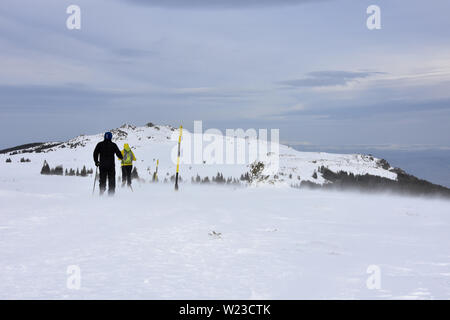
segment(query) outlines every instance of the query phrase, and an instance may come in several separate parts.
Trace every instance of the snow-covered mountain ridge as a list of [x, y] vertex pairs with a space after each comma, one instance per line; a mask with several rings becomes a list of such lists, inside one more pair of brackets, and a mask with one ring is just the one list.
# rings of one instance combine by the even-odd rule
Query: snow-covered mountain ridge
[[[320, 167], [324, 166], [335, 172], [342, 171], [355, 174], [369, 174], [384, 177], [395, 180], [397, 176], [383, 160], [360, 154], [336, 154], [316, 152], [300, 152], [284, 145], [280, 145], [280, 155], [278, 177], [278, 181], [292, 182], [309, 181], [322, 184], [326, 182], [318, 171]], [[168, 126], [157, 126], [151, 124], [141, 127], [125, 124], [119, 128], [111, 130], [113, 134], [113, 140], [122, 148], [124, 143], [129, 143], [138, 159], [136, 164], [139, 169], [154, 169], [156, 159], [160, 159], [160, 173], [173, 173], [174, 164], [170, 157], [172, 148], [176, 146], [173, 136], [178, 136], [178, 129]], [[27, 148], [11, 151], [2, 156], [6, 158], [17, 159], [24, 157], [41, 164], [44, 159], [52, 166], [60, 165], [67, 167], [93, 166], [92, 152], [96, 144], [103, 139], [103, 133], [94, 135], [81, 135], [65, 142], [49, 142]], [[181, 175], [186, 178], [197, 174], [201, 176], [214, 175], [218, 172], [238, 178], [242, 174], [248, 172], [249, 162], [243, 165], [215, 164], [202, 163], [185, 166], [182, 162]], [[312, 177], [316, 171], [317, 178]]]
[[[325, 173], [348, 173], [351, 177], [368, 175], [397, 182], [399, 173], [403, 174], [402, 170], [391, 167], [386, 160], [362, 154], [339, 154], [319, 152], [301, 152], [287, 146], [280, 144], [279, 149], [278, 169], [261, 179], [262, 184], [268, 183], [280, 186], [299, 186], [303, 184], [327, 185], [336, 182], [324, 177]], [[173, 151], [177, 145], [178, 129], [170, 126], [160, 126], [150, 123], [145, 126], [135, 126], [127, 124], [112, 130], [114, 140], [122, 150], [124, 143], [129, 143], [136, 156], [137, 160], [135, 164], [141, 178], [149, 180], [156, 167], [156, 160], [160, 161], [158, 171], [160, 180], [169, 179], [175, 172], [176, 164], [173, 160]], [[92, 154], [96, 144], [103, 139], [103, 133], [92, 135], [81, 135], [65, 142], [51, 142], [27, 145], [23, 148], [19, 147], [3, 150], [1, 165], [12, 165], [4, 162], [9, 158], [14, 163], [18, 163], [22, 157], [30, 159], [30, 163], [20, 164], [32, 168], [34, 173], [38, 174], [45, 159], [52, 168], [60, 165], [66, 168], [80, 169], [84, 166], [94, 168]], [[249, 171], [251, 163], [237, 164], [221, 164], [204, 162], [192, 164], [181, 161], [180, 174], [184, 181], [190, 181], [198, 176], [202, 179], [206, 177], [210, 179], [220, 173], [226, 178], [239, 179]], [[203, 149], [208, 146], [208, 142], [203, 142]], [[184, 129], [183, 137], [190, 133]], [[243, 143], [250, 143], [246, 139]]]

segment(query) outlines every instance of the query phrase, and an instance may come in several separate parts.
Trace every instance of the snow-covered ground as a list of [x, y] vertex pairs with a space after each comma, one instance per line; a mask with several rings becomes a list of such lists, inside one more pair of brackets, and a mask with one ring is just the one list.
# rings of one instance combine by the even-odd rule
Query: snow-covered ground
[[[270, 186], [240, 188], [183, 184], [179, 192], [173, 192], [173, 184], [134, 184], [134, 193], [127, 189], [118, 189], [115, 198], [91, 196], [93, 178], [48, 176], [31, 173], [30, 164], [15, 163], [0, 165], [0, 298], [75, 299], [111, 298], [190, 299], [342, 299], [346, 298], [403, 299], [450, 299], [450, 204], [448, 200], [431, 200], [416, 198], [336, 192], [312, 191]], [[369, 277], [367, 267], [376, 265], [381, 272], [381, 289], [368, 290], [366, 282]], [[69, 289], [67, 268], [74, 265], [80, 268], [81, 278], [79, 290]]]
[[[301, 152], [279, 145], [279, 170], [271, 176], [272, 184], [263, 183], [252, 187], [225, 185], [201, 185], [188, 183], [192, 176], [211, 177], [220, 172], [226, 177], [238, 178], [249, 169], [249, 164], [182, 163], [180, 174], [185, 180], [179, 192], [175, 192], [171, 183], [148, 183], [158, 158], [160, 162], [159, 175], [161, 182], [175, 173], [175, 164], [170, 156], [176, 147], [177, 130], [168, 126], [135, 127], [127, 125], [113, 131], [115, 140], [121, 146], [128, 142], [135, 152], [141, 181], [134, 184], [134, 191], [118, 188], [115, 198], [92, 196], [93, 177], [43, 176], [40, 172], [44, 159], [53, 167], [60, 165], [67, 169], [93, 168], [92, 150], [103, 135], [80, 136], [40, 153], [1, 154], [0, 160], [0, 298], [44, 298], [61, 299], [122, 298], [201, 299], [333, 299], [354, 298], [407, 299], [450, 298], [450, 253], [449, 246], [450, 208], [448, 200], [400, 197], [391, 195], [314, 191], [288, 187], [303, 181], [327, 183], [317, 169], [323, 165], [336, 172], [341, 170], [357, 174], [367, 173], [393, 179], [398, 178], [389, 166], [370, 156], [307, 152]], [[369, 289], [366, 282], [369, 277], [373, 280], [377, 274], [368, 274], [367, 269], [380, 271], [381, 289]], [[76, 291], [71, 285], [78, 269], [81, 277], [80, 288]], [[20, 163], [22, 157], [32, 161]]]

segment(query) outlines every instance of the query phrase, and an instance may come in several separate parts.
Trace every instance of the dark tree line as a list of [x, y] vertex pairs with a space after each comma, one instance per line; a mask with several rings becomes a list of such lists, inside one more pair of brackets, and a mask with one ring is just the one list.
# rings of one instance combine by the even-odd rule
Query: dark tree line
[[65, 175], [68, 176], [78, 176], [85, 177], [89, 175], [93, 174], [93, 169], [86, 169], [86, 168], [84, 165], [83, 167], [80, 171], [77, 167], [76, 172], [74, 169], [70, 168], [69, 171], [66, 167], [65, 171]]
[[63, 167], [61, 166], [57, 166], [54, 168], [50, 168], [50, 167], [46, 160], [44, 160], [44, 162], [43, 166], [41, 170], [41, 174], [46, 175], [63, 175]]
[[67, 168], [64, 170], [62, 165], [56, 166], [55, 168], [51, 168], [46, 160], [44, 160], [44, 163], [40, 173], [43, 175], [53, 175], [78, 176], [85, 177], [91, 174], [93, 174], [93, 169], [86, 169], [85, 165], [80, 171], [77, 167], [76, 171], [70, 167], [69, 171]]
[[320, 166], [319, 171], [325, 179], [330, 182], [322, 185], [307, 181], [303, 181], [298, 185], [293, 185], [293, 187], [320, 189], [342, 189], [372, 191], [389, 191], [403, 194], [424, 195], [439, 195], [447, 197], [450, 197], [450, 189], [443, 186], [437, 185], [413, 176], [398, 168], [392, 169], [390, 170], [397, 174], [397, 180], [393, 180], [383, 177], [368, 174], [362, 175], [355, 175], [355, 174], [342, 171], [334, 172], [327, 168], [328, 167]]
[[232, 184], [236, 185], [240, 184], [239, 180], [235, 178], [231, 177], [229, 177], [225, 179], [222, 173], [218, 172], [217, 174], [210, 179], [208, 176], [201, 178], [197, 173], [196, 177], [192, 177], [191, 179], [191, 183], [196, 184], [208, 184], [212, 183], [219, 184], [228, 184], [228, 185]]

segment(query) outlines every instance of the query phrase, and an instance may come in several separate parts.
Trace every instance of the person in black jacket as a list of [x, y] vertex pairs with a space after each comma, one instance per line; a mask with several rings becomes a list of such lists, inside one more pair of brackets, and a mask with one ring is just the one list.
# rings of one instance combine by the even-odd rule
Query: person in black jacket
[[115, 192], [115, 160], [114, 155], [116, 155], [119, 159], [123, 159], [121, 152], [117, 145], [112, 141], [112, 132], [106, 132], [104, 136], [104, 141], [98, 143], [94, 151], [93, 155], [95, 164], [100, 170], [100, 196], [104, 193], [106, 189], [106, 181], [108, 178], [108, 191], [109, 195], [113, 195]]

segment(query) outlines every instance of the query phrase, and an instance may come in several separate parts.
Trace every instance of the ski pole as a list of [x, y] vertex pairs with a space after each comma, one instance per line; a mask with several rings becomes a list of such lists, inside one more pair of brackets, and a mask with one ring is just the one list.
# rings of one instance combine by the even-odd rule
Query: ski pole
[[96, 167], [96, 171], [95, 175], [93, 188], [92, 195], [94, 195], [96, 182], [98, 174], [98, 167]]
[[178, 181], [179, 173], [180, 155], [180, 149], [182, 133], [182, 125], [180, 125], [180, 133], [178, 143], [178, 150], [177, 165], [176, 169], [175, 186], [175, 190], [178, 190]]

